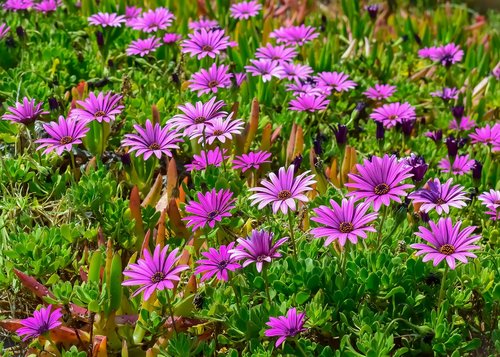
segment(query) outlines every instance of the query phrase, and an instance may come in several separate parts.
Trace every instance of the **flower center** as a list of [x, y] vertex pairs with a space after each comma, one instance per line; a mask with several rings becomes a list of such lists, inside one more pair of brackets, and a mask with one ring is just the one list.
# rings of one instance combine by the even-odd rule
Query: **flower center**
[[341, 224], [340, 222], [339, 230], [343, 233], [349, 233], [353, 231], [354, 229], [354, 227], [352, 223], [348, 222], [342, 222]]
[[452, 64], [453, 58], [450, 54], [446, 54], [448, 55], [443, 56], [441, 61], [443, 62], [445, 66], [450, 66]]
[[96, 117], [102, 117], [106, 115], [106, 113], [100, 110], [98, 111], [93, 115]]
[[287, 335], [292, 337], [296, 335], [298, 332], [298, 330], [294, 327], [292, 327], [287, 329]]
[[280, 60], [281, 59], [280, 56], [276, 55], [271, 58], [273, 60]]
[[207, 217], [211, 220], [212, 220], [220, 214], [221, 213], [217, 210], [215, 210], [207, 214]]
[[435, 204], [440, 205], [442, 205], [446, 203], [447, 202], [442, 199], [442, 198], [438, 198], [435, 200]]
[[379, 195], [383, 195], [387, 194], [390, 190], [390, 187], [386, 183], [382, 183], [375, 186], [374, 190], [375, 194]]
[[291, 198], [292, 195], [290, 191], [288, 190], [284, 190], [278, 193], [278, 198], [282, 200], [285, 200]]
[[213, 80], [209, 82], [208, 83], [208, 87], [211, 88], [216, 87], [218, 85], [218, 81], [214, 80]]
[[221, 270], [225, 269], [227, 267], [228, 263], [228, 261], [227, 260], [224, 260], [220, 261], [217, 265], [217, 267]]
[[218, 136], [223, 134], [223, 131], [221, 130], [215, 130], [213, 133], [214, 136]]
[[155, 142], [151, 144], [151, 146], [150, 144], [148, 148], [152, 150], [158, 150], [160, 149], [160, 145], [157, 143]]
[[202, 48], [202, 50], [208, 52], [213, 50], [213, 47], [209, 45], [204, 45]]
[[206, 118], [204, 117], [198, 117], [194, 119], [194, 122], [197, 124], [201, 124], [205, 122], [206, 120]]
[[158, 283], [164, 280], [166, 275], [162, 272], [155, 272], [151, 278], [151, 282], [154, 283]]
[[267, 255], [259, 255], [256, 259], [257, 262], [263, 262], [266, 257], [267, 259]]
[[70, 144], [73, 140], [74, 139], [70, 136], [65, 136], [60, 139], [60, 144], [63, 145]]
[[394, 115], [390, 115], [389, 114], [388, 119], [393, 120], [398, 119], [398, 115], [392, 114]]
[[500, 204], [500, 200], [496, 200], [492, 203], [496, 204]]
[[37, 331], [39, 335], [44, 335], [45, 333], [49, 331], [49, 326], [48, 322], [44, 321], [46, 322], [41, 323], [43, 324], [39, 326]]
[[455, 248], [451, 245], [449, 244], [445, 244], [439, 248], [439, 252], [446, 255], [450, 255], [454, 253], [455, 252]]

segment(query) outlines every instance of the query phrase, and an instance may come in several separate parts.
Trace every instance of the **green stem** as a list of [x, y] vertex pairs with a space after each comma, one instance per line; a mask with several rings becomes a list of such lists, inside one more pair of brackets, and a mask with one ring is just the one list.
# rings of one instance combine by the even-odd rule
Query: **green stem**
[[230, 285], [235, 295], [235, 298], [238, 309], [239, 308], [241, 307], [241, 304], [238, 292], [236, 289], [235, 285], [234, 285], [232, 277], [230, 277], [229, 282]]
[[383, 212], [379, 227], [378, 238], [378, 246], [380, 249], [381, 245], [382, 231], [383, 227], [387, 214], [389, 206], [384, 206]]
[[438, 309], [441, 304], [444, 298], [445, 292], [445, 287], [447, 275], [449, 268], [448, 264], [446, 264], [444, 273], [443, 274], [441, 284], [438, 301]]
[[170, 315], [171, 319], [171, 323], [174, 330], [176, 337], [178, 333], [177, 331], [175, 322], [173, 309], [173, 305], [172, 301], [170, 297], [170, 293], [168, 290], [166, 293], [168, 302]]
[[269, 288], [269, 282], [267, 270], [268, 270], [268, 266], [266, 264], [263, 269], [263, 276], [265, 284], [265, 290], [268, 301], [271, 306], [272, 302], [270, 295]]
[[308, 356], [301, 346], [300, 343], [299, 343], [297, 338], [293, 341], [295, 341], [295, 344], [297, 348], [300, 352], [302, 355], [302, 356], [306, 357]]
[[296, 248], [295, 240], [293, 226], [293, 214], [291, 210], [289, 210], [288, 213], [289, 227], [290, 231], [290, 235], [293, 251], [294, 258], [297, 259], [297, 255]]

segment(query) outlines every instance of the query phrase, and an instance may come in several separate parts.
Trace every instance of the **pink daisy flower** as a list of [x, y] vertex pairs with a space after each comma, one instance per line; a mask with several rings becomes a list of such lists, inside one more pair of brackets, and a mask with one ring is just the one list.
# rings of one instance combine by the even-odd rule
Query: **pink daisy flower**
[[463, 116], [458, 123], [456, 119], [454, 119], [450, 121], [449, 128], [455, 130], [463, 131], [467, 131], [472, 129], [476, 126], [476, 122], [474, 120], [467, 116]]
[[222, 156], [226, 154], [226, 150], [221, 151], [219, 147], [214, 148], [216, 149], [206, 151], [202, 150], [199, 155], [193, 155], [193, 160], [191, 164], [185, 165], [187, 171], [190, 172], [194, 170], [202, 171], [200, 170], [206, 170], [208, 166], [220, 167], [223, 161], [224, 160], [230, 158], [227, 156]]
[[136, 30], [139, 30], [147, 33], [156, 32], [160, 30], [164, 30], [170, 26], [175, 17], [167, 8], [161, 7], [157, 7], [159, 8], [149, 10], [129, 22], [129, 26]]
[[431, 51], [429, 55], [430, 59], [434, 61], [439, 62], [444, 66], [448, 67], [455, 63], [459, 62], [463, 59], [464, 51], [459, 48], [461, 47], [454, 44], [455, 43], [451, 43], [446, 45], [438, 47], [433, 51]]
[[121, 24], [125, 22], [126, 20], [124, 16], [122, 15], [118, 15], [115, 13], [104, 13], [100, 12], [98, 13], [93, 15], [88, 18], [88, 20], [90, 24], [95, 26], [110, 27], [121, 27]]
[[303, 95], [316, 96], [320, 96], [329, 95], [329, 92], [325, 92], [324, 88], [317, 87], [307, 83], [295, 82], [297, 83], [291, 83], [286, 85], [286, 91], [291, 91], [294, 96], [299, 97]]
[[239, 3], [233, 4], [230, 8], [231, 17], [235, 19], [242, 20], [246, 20], [250, 18], [250, 17], [254, 17], [258, 15], [259, 11], [262, 9], [262, 5], [255, 0], [250, 1], [244, 1]]
[[321, 224], [320, 227], [312, 229], [310, 233], [316, 238], [327, 237], [323, 245], [327, 246], [334, 241], [338, 240], [340, 245], [343, 247], [348, 239], [353, 244], [358, 243], [358, 236], [364, 239], [368, 238], [366, 232], [376, 232], [375, 228], [368, 224], [377, 219], [378, 213], [376, 212], [366, 214], [370, 207], [370, 203], [363, 203], [355, 204], [356, 200], [353, 198], [348, 199], [343, 199], [340, 206], [335, 200], [330, 200], [331, 208], [326, 206], [321, 206], [313, 210], [317, 217], [311, 217], [312, 220]]
[[153, 36], [149, 38], [143, 39], [139, 39], [132, 42], [126, 50], [126, 53], [128, 56], [139, 55], [142, 57], [149, 54], [154, 51], [161, 46], [160, 39]]
[[239, 156], [235, 156], [232, 162], [233, 169], [240, 169], [243, 173], [248, 170], [253, 169], [258, 170], [263, 163], [268, 163], [272, 161], [270, 161], [271, 153], [266, 151], [259, 151], [255, 152], [250, 152], [247, 154], [243, 154]]
[[214, 62], [207, 72], [207, 69], [202, 69], [198, 72], [193, 74], [190, 83], [189, 88], [194, 91], [197, 91], [199, 96], [206, 93], [217, 93], [219, 88], [227, 88], [231, 87], [231, 76], [228, 71], [229, 67], [227, 65], [223, 65], [217, 66]]
[[421, 203], [420, 210], [427, 213], [434, 209], [440, 216], [444, 211], [447, 215], [451, 207], [461, 208], [466, 206], [465, 201], [470, 199], [467, 197], [463, 186], [457, 185], [452, 186], [453, 178], [448, 180], [443, 185], [438, 178], [436, 178], [428, 181], [425, 188], [412, 193], [407, 197], [417, 203]]
[[357, 85], [354, 81], [350, 80], [348, 75], [341, 72], [321, 72], [315, 77], [318, 83], [318, 87], [327, 87], [338, 92], [347, 91], [357, 86]]
[[474, 133], [472, 133], [468, 136], [472, 139], [472, 143], [478, 143], [489, 144], [500, 141], [500, 124], [498, 123], [492, 127], [488, 124], [482, 128], [477, 128]]
[[178, 107], [182, 114], [178, 114], [168, 121], [170, 125], [184, 131], [184, 135], [189, 136], [196, 131], [203, 132], [208, 122], [214, 119], [221, 118], [227, 115], [227, 111], [220, 111], [225, 105], [224, 101], [216, 101], [216, 97], [212, 97], [208, 102], [204, 103], [202, 102], [198, 102], [194, 105], [190, 103], [187, 103]]
[[344, 185], [355, 190], [348, 193], [347, 196], [353, 196], [357, 199], [366, 199], [367, 202], [373, 202], [374, 210], [378, 211], [382, 205], [389, 206], [392, 200], [401, 203], [401, 198], [408, 194], [404, 191], [415, 186], [411, 184], [404, 184], [403, 181], [413, 175], [409, 172], [413, 169], [402, 161], [400, 163], [395, 156], [390, 156], [386, 154], [382, 157], [373, 156], [371, 160], [365, 159], [362, 165], [357, 163], [356, 167], [359, 174], [348, 174], [349, 182]]
[[433, 265], [436, 266], [442, 261], [446, 259], [446, 262], [453, 271], [456, 265], [456, 259], [463, 263], [467, 263], [467, 257], [476, 258], [476, 255], [469, 251], [481, 248], [471, 244], [481, 239], [480, 235], [471, 235], [476, 228], [475, 226], [470, 226], [460, 230], [462, 222], [458, 221], [454, 226], [450, 218], [440, 218], [437, 224], [431, 221], [429, 222], [430, 230], [422, 226], [419, 227], [419, 231], [414, 234], [427, 242], [429, 244], [412, 244], [411, 247], [417, 250], [416, 256], [424, 255], [423, 262], [433, 260]]
[[292, 63], [288, 62], [283, 62], [280, 66], [279, 78], [284, 78], [298, 82], [301, 80], [306, 79], [309, 75], [313, 73], [313, 71], [311, 67], [307, 65], [297, 64]]
[[7, 35], [10, 30], [10, 27], [5, 23], [1, 23], [0, 26], [0, 40], [2, 40]]
[[34, 339], [46, 334], [50, 331], [55, 329], [62, 325], [60, 320], [63, 316], [60, 308], [54, 309], [53, 305], [48, 305], [45, 309], [45, 307], [40, 308], [40, 310], [35, 310], [32, 317], [20, 320], [21, 327], [15, 331], [21, 337], [23, 337], [23, 341]]
[[397, 88], [398, 87], [386, 84], [375, 84], [375, 86], [370, 88], [366, 91], [363, 94], [370, 99], [380, 101], [388, 98], [392, 96], [395, 92]]
[[36, 149], [39, 150], [45, 148], [43, 153], [46, 154], [56, 150], [57, 155], [61, 155], [65, 151], [71, 152], [73, 145], [77, 145], [82, 143], [82, 139], [89, 130], [86, 126], [87, 122], [70, 118], [66, 119], [62, 116], [60, 116], [57, 122], [51, 122], [47, 124], [43, 124], [43, 127], [50, 137], [36, 140], [35, 143], [42, 144]]
[[126, 6], [125, 11], [125, 15], [124, 15], [127, 20], [129, 20], [137, 18], [142, 12], [142, 8], [139, 8], [135, 6]]
[[478, 198], [482, 203], [486, 207], [495, 211], [499, 209], [500, 207], [500, 191], [491, 189], [490, 190], [489, 192], [483, 192], [480, 196], [479, 194]]
[[265, 47], [261, 47], [257, 49], [255, 56], [258, 59], [268, 60], [272, 61], [276, 61], [280, 64], [284, 62], [291, 62], [297, 55], [297, 51], [293, 48], [282, 45], [278, 45], [274, 46], [272, 44], [268, 43]]
[[304, 111], [313, 112], [321, 110], [325, 110], [328, 106], [330, 102], [325, 96], [321, 95], [302, 95], [290, 101], [290, 110], [299, 111]]
[[258, 204], [258, 209], [260, 210], [267, 205], [272, 204], [273, 213], [277, 213], [280, 209], [283, 214], [287, 214], [289, 209], [295, 211], [297, 208], [296, 200], [303, 202], [308, 202], [309, 200], [305, 194], [308, 191], [313, 190], [312, 185], [316, 182], [313, 175], [307, 175], [310, 171], [305, 172], [294, 178], [295, 165], [290, 165], [287, 171], [284, 167], [279, 169], [278, 175], [271, 173], [269, 175], [269, 180], [261, 180], [262, 187], [249, 188], [249, 190], [255, 193], [249, 197], [252, 206]]
[[278, 248], [288, 240], [288, 237], [281, 238], [273, 244], [273, 240], [274, 234], [263, 230], [252, 230], [251, 234], [246, 239], [240, 238], [236, 241], [240, 244], [234, 249], [229, 250], [229, 252], [234, 259], [238, 261], [246, 259], [241, 266], [246, 267], [252, 263], [256, 263], [256, 268], [259, 273], [261, 272], [265, 262], [271, 263], [273, 259], [281, 258], [281, 254], [278, 252]]
[[33, 7], [34, 4], [32, 0], [6, 0], [4, 4], [2, 5], [5, 10], [12, 11], [20, 11], [27, 10]]
[[177, 247], [168, 254], [169, 244], [162, 249], [160, 245], [157, 245], [152, 256], [148, 249], [143, 249], [143, 254], [144, 258], [140, 258], [137, 263], [129, 264], [128, 268], [122, 274], [130, 278], [121, 283], [124, 286], [133, 286], [137, 285], [142, 286], [134, 292], [132, 297], [136, 296], [144, 291], [143, 300], [147, 301], [156, 290], [161, 291], [167, 289], [174, 289], [174, 281], [180, 281], [180, 273], [185, 270], [189, 269], [189, 265], [179, 265], [175, 266], [182, 255], [177, 255], [179, 249]]
[[224, 30], [212, 30], [202, 29], [200, 30], [188, 35], [189, 38], [185, 40], [181, 43], [182, 51], [184, 53], [189, 53], [192, 57], [197, 56], [198, 61], [199, 60], [207, 56], [214, 58], [227, 48], [229, 45], [229, 36], [225, 36]]
[[430, 59], [433, 55], [437, 48], [438, 47], [427, 47], [420, 49], [418, 52], [418, 56], [423, 59], [428, 58]]
[[280, 346], [286, 339], [290, 337], [294, 337], [300, 333], [307, 330], [303, 327], [305, 322], [305, 312], [297, 313], [296, 308], [292, 308], [288, 311], [286, 316], [270, 317], [270, 321], [266, 323], [269, 327], [265, 332], [266, 337], [278, 337], [274, 347]]
[[319, 36], [319, 34], [315, 32], [317, 30], [311, 26], [306, 26], [303, 24], [299, 26], [282, 27], [271, 32], [270, 37], [276, 39], [277, 43], [283, 43], [287, 45], [296, 45], [301, 46], [308, 42], [313, 40]]
[[244, 121], [237, 119], [232, 119], [233, 113], [230, 113], [226, 119], [222, 118], [218, 118], [210, 120], [207, 125], [205, 131], [205, 138], [203, 138], [203, 132], [198, 131], [193, 133], [192, 138], [199, 138], [198, 142], [201, 143], [205, 139], [206, 143], [210, 145], [216, 140], [220, 141], [222, 143], [232, 139], [233, 135], [241, 134], [244, 126]]
[[187, 227], [192, 227], [193, 231], [207, 226], [214, 229], [216, 223], [222, 221], [223, 218], [233, 216], [230, 212], [231, 209], [235, 208], [233, 194], [230, 190], [222, 190], [218, 191], [213, 189], [205, 194], [198, 192], [197, 194], [198, 202], [191, 200], [185, 207], [186, 212], [192, 214], [181, 219], [187, 222]]
[[190, 21], [188, 27], [192, 30], [196, 30], [217, 28], [219, 25], [217, 21], [215, 20], [208, 19], [204, 18], [200, 18], [199, 20], [195, 21]]
[[225, 281], [229, 281], [229, 272], [241, 268], [240, 264], [238, 264], [234, 258], [229, 252], [234, 246], [235, 242], [231, 242], [228, 246], [222, 245], [218, 248], [220, 249], [209, 248], [209, 251], [200, 253], [205, 257], [205, 259], [201, 259], [196, 262], [197, 266], [194, 273], [197, 274], [203, 274], [201, 278], [202, 282], [211, 278], [215, 275], [218, 280]]
[[117, 115], [120, 115], [125, 106], [119, 104], [123, 96], [109, 92], [105, 94], [103, 92], [99, 92], [97, 98], [94, 93], [89, 93], [89, 97], [83, 101], [80, 100], [76, 102], [81, 108], [72, 109], [69, 115], [71, 118], [84, 120], [88, 121], [95, 120], [99, 122], [105, 121], [106, 122], [114, 121]]
[[469, 158], [469, 154], [456, 156], [452, 166], [448, 157], [444, 158], [439, 162], [438, 166], [442, 171], [446, 173], [451, 172], [456, 175], [463, 175], [471, 171], [475, 163], [475, 160]]
[[492, 74], [497, 80], [500, 80], [500, 66], [498, 65], [493, 69]]
[[29, 100], [25, 96], [22, 103], [18, 102], [15, 103], [15, 107], [11, 106], [7, 108], [7, 112], [2, 116], [2, 119], [26, 125], [32, 124], [33, 123], [40, 118], [41, 115], [49, 114], [49, 112], [42, 109], [43, 101], [35, 105], [35, 99]]
[[233, 73], [232, 75], [235, 81], [236, 86], [239, 87], [241, 86], [243, 82], [247, 80], [247, 76], [246, 73]]
[[39, 3], [34, 5], [34, 9], [39, 12], [41, 12], [46, 14], [50, 12], [55, 12], [60, 5], [61, 7], [61, 0], [43, 0]]
[[257, 60], [250, 60], [251, 65], [245, 66], [246, 71], [254, 76], [262, 76], [263, 82], [271, 81], [272, 77], [280, 78], [281, 71], [281, 67], [278, 61], [271, 61], [263, 59]]
[[182, 135], [176, 131], [171, 129], [167, 126], [163, 128], [157, 123], [153, 126], [152, 122], [148, 118], [144, 128], [138, 125], [134, 125], [134, 128], [139, 134], [125, 134], [124, 140], [122, 140], [122, 146], [130, 146], [129, 152], [136, 151], [136, 157], [143, 155], [145, 161], [154, 154], [159, 160], [163, 154], [168, 157], [172, 157], [172, 150], [179, 149], [177, 143], [181, 142], [180, 138]]
[[442, 90], [438, 90], [434, 92], [430, 93], [430, 95], [434, 97], [438, 97], [445, 101], [448, 101], [452, 99], [458, 99], [458, 90], [455, 88], [443, 88]]
[[415, 120], [416, 116], [415, 110], [408, 102], [402, 103], [397, 102], [395, 103], [386, 104], [381, 107], [375, 109], [369, 116], [374, 120], [383, 123], [384, 127], [388, 129], [393, 127], [404, 120]]
[[175, 33], [166, 33], [163, 37], [163, 42], [166, 44], [172, 44], [177, 42], [181, 40], [182, 38], [183, 37], [179, 34]]

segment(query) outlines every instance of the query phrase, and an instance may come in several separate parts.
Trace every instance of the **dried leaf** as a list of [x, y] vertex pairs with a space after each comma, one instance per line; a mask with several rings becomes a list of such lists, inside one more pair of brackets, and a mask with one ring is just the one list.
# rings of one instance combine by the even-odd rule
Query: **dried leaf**
[[251, 107], [250, 120], [248, 124], [248, 131], [246, 139], [245, 144], [244, 152], [247, 153], [254, 139], [257, 132], [258, 126], [260, 109], [258, 100], [254, 97]]
[[135, 220], [135, 232], [138, 242], [142, 242], [144, 238], [144, 228], [142, 219], [141, 208], [141, 204], [138, 187], [134, 186], [131, 191], [129, 205], [132, 218]]
[[154, 207], [160, 199], [162, 187], [163, 178], [161, 174], [158, 174], [156, 179], [149, 192], [143, 201], [141, 205], [143, 207], [151, 206]]
[[170, 226], [176, 235], [177, 236], [187, 239], [190, 235], [189, 232], [184, 223], [181, 219], [181, 216], [175, 199], [171, 199], [168, 205], [167, 212], [169, 219]]
[[175, 196], [175, 192], [177, 189], [178, 176], [176, 162], [174, 158], [171, 158], [168, 164], [167, 175], [166, 192], [167, 198], [174, 198]]

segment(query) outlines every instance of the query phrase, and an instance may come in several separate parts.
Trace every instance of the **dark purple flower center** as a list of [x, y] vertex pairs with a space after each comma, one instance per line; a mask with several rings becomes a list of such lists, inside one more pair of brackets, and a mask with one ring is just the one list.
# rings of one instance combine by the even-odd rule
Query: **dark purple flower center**
[[439, 197], [439, 199], [438, 197], [435, 201], [435, 204], [440, 205], [442, 205], [446, 203], [446, 201]]
[[449, 244], [445, 244], [439, 248], [439, 252], [445, 255], [450, 255], [454, 253], [456, 248]]
[[50, 329], [49, 323], [46, 321], [45, 321], [38, 327], [37, 331], [39, 335], [42, 335], [49, 331]]
[[70, 136], [65, 136], [60, 139], [60, 143], [61, 145], [65, 145], [70, 144], [73, 140], [74, 139]]
[[213, 133], [214, 136], [218, 136], [223, 134], [223, 131], [221, 130], [215, 130]]
[[296, 335], [299, 331], [296, 327], [291, 327], [287, 329], [287, 335], [292, 337]]
[[229, 264], [228, 260], [223, 260], [217, 263], [217, 265], [218, 269], [220, 270], [224, 270], [227, 266]]
[[496, 200], [492, 203], [496, 204], [500, 204], [500, 200]]
[[215, 210], [207, 214], [207, 217], [211, 220], [212, 220], [220, 214], [221, 213], [217, 210]]
[[280, 56], [276, 55], [271, 58], [273, 60], [279, 60], [282, 58]]
[[263, 262], [267, 257], [267, 255], [259, 255], [258, 257], [257, 255], [256, 261], [259, 262]]
[[204, 117], [200, 117], [202, 116], [195, 118], [194, 121], [195, 124], [201, 124], [205, 122], [206, 120], [206, 118]]
[[154, 142], [155, 143], [150, 144], [148, 148], [152, 150], [158, 150], [160, 149], [160, 145], [158, 143]]
[[453, 60], [453, 56], [450, 54], [446, 54], [446, 55], [442, 57], [442, 63], [446, 66], [450, 66], [452, 64]]
[[158, 283], [164, 280], [166, 275], [162, 272], [157, 272], [152, 275], [151, 280], [152, 283]]
[[292, 194], [289, 190], [284, 190], [278, 193], [278, 198], [281, 200], [285, 200], [291, 198]]
[[202, 50], [207, 52], [212, 51], [213, 51], [213, 47], [209, 45], [204, 45], [202, 48]]
[[398, 115], [394, 114], [393, 115], [389, 115], [388, 118], [388, 119], [393, 120], [398, 119]]
[[348, 222], [341, 222], [339, 226], [339, 230], [343, 233], [349, 233], [353, 231], [354, 229], [354, 227], [352, 223]]
[[207, 83], [209, 84], [207, 84], [209, 88], [212, 88], [217, 86], [218, 85], [218, 81], [214, 80], [211, 81]]
[[106, 115], [107, 114], [103, 111], [100, 110], [98, 111], [93, 115], [96, 117], [102, 117]]
[[375, 194], [379, 195], [383, 195], [387, 194], [390, 190], [390, 187], [386, 183], [382, 183], [375, 186], [374, 191]]

